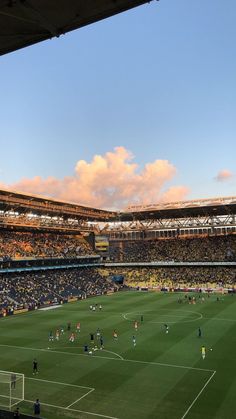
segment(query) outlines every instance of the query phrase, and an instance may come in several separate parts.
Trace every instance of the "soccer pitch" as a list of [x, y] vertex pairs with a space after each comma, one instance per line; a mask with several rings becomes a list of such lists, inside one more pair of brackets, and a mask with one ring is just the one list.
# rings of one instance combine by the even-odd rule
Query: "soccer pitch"
[[[25, 374], [25, 400], [19, 404], [20, 412], [32, 414], [34, 400], [39, 397], [41, 404], [41, 417], [51, 419], [69, 418], [92, 419], [100, 418], [137, 419], [231, 419], [236, 408], [236, 354], [236, 299], [232, 295], [221, 296], [219, 302], [214, 294], [202, 302], [196, 294], [196, 304], [178, 303], [179, 294], [168, 294], [132, 292], [124, 292], [63, 305], [58, 309], [46, 311], [37, 311], [17, 316], [2, 318], [0, 324], [0, 369]], [[83, 345], [90, 342], [90, 334], [99, 328], [104, 338], [104, 350], [95, 350], [91, 356], [83, 353]], [[67, 322], [71, 322], [73, 332], [77, 323], [81, 322], [81, 332], [76, 334], [75, 343], [69, 342], [69, 334], [66, 330]], [[59, 326], [64, 326], [65, 332], [58, 341], [48, 343], [48, 336], [51, 329], [54, 333]], [[32, 375], [32, 362], [35, 357], [39, 362], [39, 375]], [[101, 304], [103, 308], [94, 312], [89, 310], [89, 304]], [[201, 345], [206, 345], [206, 359], [201, 359]], [[118, 333], [118, 341], [113, 340], [114, 328]], [[133, 324], [136, 319], [140, 323], [136, 332]], [[169, 334], [166, 333], [164, 323], [169, 325]], [[202, 337], [198, 337], [198, 327], [202, 329]], [[136, 335], [136, 345], [134, 348], [132, 337]], [[143, 314], [143, 322], [139, 321]]]

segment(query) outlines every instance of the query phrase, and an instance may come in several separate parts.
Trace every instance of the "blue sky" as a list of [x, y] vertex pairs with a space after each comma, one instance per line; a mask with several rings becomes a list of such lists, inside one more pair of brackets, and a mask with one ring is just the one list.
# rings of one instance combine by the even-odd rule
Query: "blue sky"
[[[236, 0], [201, 0], [197, 2], [192, 0], [161, 0], [140, 7], [63, 36], [1, 57], [1, 132], [0, 183], [11, 186], [19, 183], [22, 178], [30, 179], [37, 175], [44, 179], [50, 176], [59, 179], [75, 175], [74, 168], [80, 159], [90, 162], [96, 153], [101, 156], [119, 146], [131, 151], [135, 157], [133, 161], [138, 165], [137, 172], [142, 171], [146, 164], [157, 160], [168, 160], [177, 171], [161, 185], [161, 190], [176, 185], [184, 185], [189, 190], [184, 198], [236, 195], [235, 164], [236, 138], [236, 57], [235, 50], [236, 28], [235, 22], [236, 10]], [[224, 168], [230, 173], [221, 181], [216, 181], [215, 177]]]

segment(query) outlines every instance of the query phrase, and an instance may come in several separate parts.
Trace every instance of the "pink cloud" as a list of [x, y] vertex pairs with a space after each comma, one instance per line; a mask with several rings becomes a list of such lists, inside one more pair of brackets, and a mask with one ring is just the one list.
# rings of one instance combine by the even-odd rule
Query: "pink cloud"
[[233, 174], [230, 170], [226, 169], [219, 171], [215, 179], [220, 182], [225, 181], [232, 179], [233, 175]]
[[165, 189], [166, 182], [173, 180], [177, 170], [168, 160], [157, 160], [146, 164], [141, 171], [138, 164], [134, 162], [134, 157], [130, 151], [123, 147], [116, 147], [113, 151], [105, 153], [104, 155], [95, 155], [90, 163], [84, 160], [78, 160], [75, 168], [74, 175], [60, 179], [53, 177], [49, 177], [45, 179], [39, 176], [29, 179], [24, 178], [12, 185], [3, 185], [8, 189], [26, 192], [34, 194], [51, 196], [51, 197], [67, 201], [76, 202], [80, 204], [85, 205], [103, 208], [109, 208], [120, 209], [130, 204], [145, 204], [163, 201], [175, 201], [184, 199], [190, 190], [184, 186], [173, 186], [166, 190]]
[[188, 188], [184, 186], [172, 186], [174, 187], [170, 187], [167, 191], [162, 194], [162, 199], [160, 199], [164, 202], [172, 202], [183, 201], [186, 197], [190, 191], [189, 188]]

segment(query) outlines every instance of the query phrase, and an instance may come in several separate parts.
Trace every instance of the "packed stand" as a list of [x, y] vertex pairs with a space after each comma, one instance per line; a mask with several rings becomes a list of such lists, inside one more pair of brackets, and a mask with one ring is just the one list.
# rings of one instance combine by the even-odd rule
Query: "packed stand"
[[204, 288], [213, 288], [211, 289], [221, 288], [236, 289], [236, 267], [197, 267], [194, 266], [190, 267], [142, 268], [110, 268], [110, 277], [117, 275], [124, 275], [125, 284], [131, 287], [164, 288], [175, 289], [188, 287], [197, 289]]
[[69, 300], [72, 298], [86, 298], [90, 296], [101, 295], [114, 290], [114, 286], [110, 280], [101, 275], [97, 269], [89, 268], [81, 268], [83, 269], [58, 270], [46, 271], [34, 273], [24, 273], [0, 274], [0, 308], [8, 307], [11, 308], [37, 308], [43, 305], [51, 303], [58, 303], [64, 300]]
[[114, 242], [110, 242], [110, 258], [112, 261], [127, 262], [146, 262], [169, 261], [187, 261], [191, 262], [196, 261], [236, 261], [236, 234], [224, 236], [210, 236], [204, 237], [163, 239]]
[[73, 235], [69, 235], [50, 233], [32, 233], [1, 231], [0, 234], [0, 259], [9, 259], [34, 258], [72, 258], [80, 256], [90, 255], [95, 253], [89, 244], [84, 238]]

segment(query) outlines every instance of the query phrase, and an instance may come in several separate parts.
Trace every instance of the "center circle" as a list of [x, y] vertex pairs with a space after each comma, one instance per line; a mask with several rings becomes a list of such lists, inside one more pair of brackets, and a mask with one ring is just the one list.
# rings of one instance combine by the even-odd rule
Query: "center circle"
[[[125, 320], [133, 322], [142, 316], [143, 316], [145, 320], [149, 323], [154, 324], [161, 324], [165, 323], [172, 324], [180, 322], [181, 323], [185, 323], [197, 321], [203, 318], [202, 313], [189, 310], [178, 310], [177, 313], [174, 309], [172, 314], [170, 309], [161, 309], [161, 308], [156, 311], [133, 312], [125, 313], [121, 315]], [[190, 318], [187, 319], [185, 318], [189, 315]], [[156, 320], [157, 316], [159, 320]]]

